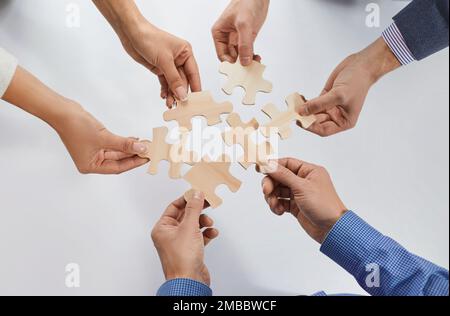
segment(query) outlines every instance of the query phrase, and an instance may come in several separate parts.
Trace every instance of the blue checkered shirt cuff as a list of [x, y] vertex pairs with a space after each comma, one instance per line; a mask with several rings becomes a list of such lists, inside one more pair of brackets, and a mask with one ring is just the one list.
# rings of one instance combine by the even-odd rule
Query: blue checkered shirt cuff
[[179, 296], [177, 297], [184, 296], [184, 297], [191, 296], [212, 296], [212, 290], [206, 285], [197, 281], [189, 279], [174, 279], [168, 281], [161, 286], [157, 293], [157, 296]]

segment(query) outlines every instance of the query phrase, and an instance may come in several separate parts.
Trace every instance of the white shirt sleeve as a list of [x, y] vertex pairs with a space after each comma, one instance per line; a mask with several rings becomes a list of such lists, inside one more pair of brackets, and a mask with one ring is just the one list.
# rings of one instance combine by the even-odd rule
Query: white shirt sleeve
[[0, 98], [3, 96], [11, 82], [16, 70], [18, 63], [16, 58], [0, 47]]

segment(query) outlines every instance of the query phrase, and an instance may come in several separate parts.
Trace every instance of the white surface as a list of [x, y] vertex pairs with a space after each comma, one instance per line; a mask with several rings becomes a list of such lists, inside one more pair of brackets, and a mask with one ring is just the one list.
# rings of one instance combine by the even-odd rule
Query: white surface
[[[184, 192], [189, 185], [168, 180], [166, 165], [158, 177], [147, 176], [145, 167], [122, 176], [84, 176], [78, 175], [65, 149], [53, 131], [38, 120], [3, 102], [0, 111], [0, 294], [81, 295], [153, 295], [163, 280], [159, 261], [149, 237], [150, 230], [166, 205]], [[449, 104], [449, 56], [447, 50], [428, 59], [400, 70], [382, 80], [371, 92], [357, 129], [325, 140], [298, 130], [294, 138], [281, 144], [281, 153], [323, 165], [328, 168], [345, 203], [386, 234], [396, 239], [412, 251], [448, 268], [449, 254]], [[158, 99], [159, 87], [156, 78], [126, 56], [115, 35], [90, 1], [14, 0], [0, 2], [0, 44], [18, 57], [21, 63], [57, 91], [80, 102], [112, 131], [127, 136], [150, 137], [152, 127], [162, 126], [163, 103]], [[223, 187], [219, 191], [226, 201], [223, 207], [211, 213], [221, 232], [221, 238], [212, 244], [207, 251], [207, 263], [211, 271], [215, 295], [233, 295], [310, 294], [316, 291], [363, 293], [352, 277], [320, 253], [316, 244], [305, 235], [291, 217], [277, 218], [269, 212], [260, 193], [260, 176], [251, 171], [245, 173], [237, 165], [232, 172], [244, 181], [241, 191], [234, 196]], [[349, 54], [362, 48], [375, 39], [405, 2], [381, 1], [382, 28], [370, 29], [365, 26], [365, 1], [273, 0], [269, 18], [258, 40], [257, 48], [268, 67], [266, 75], [274, 84], [273, 95], [258, 95], [258, 106], [273, 101], [281, 107], [285, 96], [296, 90], [311, 98], [318, 93], [335, 65]], [[201, 70], [204, 88], [212, 91], [218, 100], [228, 99], [219, 89], [224, 79], [217, 71], [218, 67], [209, 30], [226, 5], [226, 0], [172, 0], [158, 1], [138, 1], [142, 11], [153, 23], [188, 40], [193, 44]], [[81, 289], [65, 288], [65, 265], [72, 261], [81, 265]], [[66, 28], [66, 3], [78, 3], [81, 9], [81, 28]], [[256, 114], [259, 121], [267, 119], [257, 109], [238, 105], [243, 95], [237, 92], [231, 99], [246, 119]]]

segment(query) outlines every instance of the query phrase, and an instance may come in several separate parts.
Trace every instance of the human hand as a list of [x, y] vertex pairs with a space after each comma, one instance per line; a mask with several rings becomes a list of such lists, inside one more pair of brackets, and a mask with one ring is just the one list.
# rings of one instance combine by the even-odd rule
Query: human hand
[[239, 55], [242, 66], [249, 66], [254, 59], [259, 62], [261, 60], [260, 56], [255, 56], [254, 51], [254, 42], [266, 19], [270, 3], [270, 0], [232, 0], [231, 2], [214, 26], [212, 30], [213, 37], [218, 57], [222, 62], [225, 61], [235, 63]]
[[187, 201], [183, 198], [173, 202], [166, 210], [152, 231], [152, 239], [159, 255], [165, 276], [167, 280], [182, 278], [194, 280], [210, 286], [210, 273], [204, 263], [204, 247], [212, 240], [218, 236], [218, 231], [212, 227], [214, 223], [212, 219], [206, 215], [201, 214], [205, 207], [205, 203], [204, 194], [195, 191]]
[[306, 116], [311, 115], [316, 115], [317, 120], [308, 130], [323, 137], [330, 136], [343, 131], [348, 130], [356, 126], [366, 98], [370, 89], [382, 76], [399, 67], [401, 64], [386, 44], [382, 38], [381, 38], [364, 50], [345, 59], [333, 72], [327, 82], [320, 96], [305, 103], [305, 105], [299, 110], [299, 114]]
[[69, 152], [79, 172], [83, 174], [119, 174], [141, 166], [147, 163], [147, 159], [141, 158], [137, 155], [146, 152], [146, 146], [138, 142], [138, 139], [120, 137], [115, 135], [110, 132], [99, 122], [91, 115], [82, 109], [79, 105], [73, 103], [67, 105], [65, 118], [53, 124]]
[[265, 198], [273, 213], [280, 216], [286, 213], [291, 213], [298, 221], [303, 228], [313, 239], [322, 244], [332, 228], [347, 210], [338, 195], [334, 187], [331, 179], [328, 173], [324, 168], [295, 159], [288, 158], [277, 161], [271, 161], [269, 165], [260, 169], [268, 176], [263, 179], [262, 187]]
[[158, 78], [161, 85], [161, 97], [166, 100], [166, 104], [170, 109], [176, 100], [185, 101], [188, 95], [189, 89], [193, 92], [197, 92], [201, 91], [201, 81], [198, 66], [191, 45], [186, 41], [159, 29], [150, 23], [141, 13], [133, 0], [124, 0], [120, 1], [108, 0], [94, 0], [94, 3], [109, 22], [119, 37], [125, 50], [132, 58], [155, 74]]

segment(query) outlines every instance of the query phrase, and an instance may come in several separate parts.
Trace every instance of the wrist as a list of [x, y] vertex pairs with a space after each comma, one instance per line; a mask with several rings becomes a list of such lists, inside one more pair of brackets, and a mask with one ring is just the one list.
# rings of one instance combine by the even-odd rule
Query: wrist
[[341, 210], [341, 211], [327, 221], [322, 227], [321, 233], [317, 240], [319, 244], [323, 244], [329, 234], [333, 228], [341, 219], [348, 211], [349, 210]]
[[365, 49], [359, 53], [359, 54], [371, 76], [374, 84], [382, 77], [388, 73], [400, 67], [402, 65], [389, 47], [386, 43], [383, 38], [379, 38], [373, 43]]

